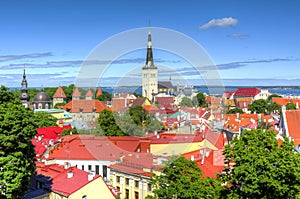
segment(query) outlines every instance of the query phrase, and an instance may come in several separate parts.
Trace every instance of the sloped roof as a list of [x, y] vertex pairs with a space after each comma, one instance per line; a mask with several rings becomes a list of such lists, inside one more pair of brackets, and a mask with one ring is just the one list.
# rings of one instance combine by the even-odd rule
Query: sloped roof
[[100, 86], [97, 88], [96, 97], [97, 97], [101, 95], [102, 95], [102, 90]]
[[137, 98], [133, 101], [132, 106], [133, 107], [140, 106], [144, 106], [147, 99], [148, 98], [144, 98], [141, 97]]
[[227, 99], [228, 99], [236, 92], [234, 91], [224, 91], [223, 96]]
[[291, 102], [291, 99], [289, 98], [283, 98], [273, 97], [272, 100], [273, 103], [276, 103], [281, 106], [286, 105], [290, 102]]
[[234, 96], [241, 97], [254, 97], [261, 92], [260, 91], [258, 88], [238, 88], [234, 95]]
[[96, 112], [98, 113], [105, 109], [110, 110], [112, 110], [108, 107], [102, 102], [98, 100], [73, 100], [63, 106], [58, 107], [72, 113], [80, 113], [78, 112], [89, 113]]
[[76, 88], [73, 93], [72, 96], [75, 97], [81, 97], [81, 95], [78, 88]]
[[[45, 176], [52, 178], [51, 190], [53, 191], [61, 194], [68, 197], [69, 196], [73, 193], [77, 191], [96, 179], [101, 178], [104, 184], [107, 186], [106, 184], [100, 175], [95, 174], [95, 175], [91, 181], [88, 180], [88, 178], [89, 172], [84, 171], [79, 169], [76, 167], [70, 167], [66, 169], [65, 169], [61, 166], [56, 164], [48, 165], [44, 165], [43, 163], [37, 162], [36, 164], [36, 168], [37, 174]], [[72, 172], [73, 174], [72, 178], [68, 178], [68, 172]], [[112, 196], [113, 198], [113, 194], [111, 192]], [[109, 189], [108, 186], [107, 189]]]
[[295, 145], [296, 145], [300, 144], [300, 110], [286, 110], [286, 119], [289, 135], [290, 137], [294, 139]]
[[174, 104], [174, 97], [172, 96], [163, 96], [161, 97], [155, 97], [155, 98], [159, 105], [163, 106], [170, 105]]
[[88, 97], [93, 97], [93, 94], [91, 90], [89, 89], [85, 96]]
[[50, 152], [49, 158], [65, 160], [65, 159], [74, 160], [102, 160], [113, 161], [118, 160], [122, 155], [130, 153], [135, 154], [134, 150], [135, 151], [138, 145], [138, 140], [135, 142], [131, 142], [127, 141], [122, 138], [118, 139], [123, 139], [123, 141], [119, 140], [119, 141], [113, 140], [118, 138], [115, 138], [111, 140], [107, 137], [103, 136], [79, 135], [71, 135], [64, 137], [61, 145], [54, 150]]
[[158, 84], [158, 89], [167, 88], [174, 88], [174, 86], [173, 86], [171, 81], [159, 81]]
[[53, 94], [53, 98], [66, 98], [65, 92], [63, 90], [61, 86], [59, 86], [56, 91], [54, 95]]

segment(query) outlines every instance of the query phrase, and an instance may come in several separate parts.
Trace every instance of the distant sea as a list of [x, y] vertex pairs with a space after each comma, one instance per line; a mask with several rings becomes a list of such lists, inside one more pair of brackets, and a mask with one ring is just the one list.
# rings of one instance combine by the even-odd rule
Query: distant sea
[[[270, 93], [285, 96], [300, 96], [300, 87], [258, 87], [256, 88], [264, 89], [268, 89]], [[235, 87], [233, 86], [221, 88], [217, 87], [213, 87], [209, 89], [207, 87], [201, 86], [196, 86], [195, 85], [194, 90], [199, 92], [203, 92], [207, 94], [214, 95], [222, 95], [223, 93], [223, 91], [236, 91], [238, 88], [242, 88], [240, 87]], [[140, 87], [123, 87], [119, 88], [103, 87], [102, 90], [106, 92], [111, 93], [134, 92], [138, 94], [142, 94], [142, 88]]]

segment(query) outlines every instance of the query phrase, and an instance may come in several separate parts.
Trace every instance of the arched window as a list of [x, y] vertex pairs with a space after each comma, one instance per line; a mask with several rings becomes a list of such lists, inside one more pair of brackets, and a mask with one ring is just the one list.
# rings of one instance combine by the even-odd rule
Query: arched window
[[45, 107], [46, 110], [47, 108], [48, 110], [49, 106], [46, 102]]
[[40, 102], [38, 105], [38, 109], [42, 109], [42, 104]]
[[83, 195], [82, 198], [83, 199], [88, 199], [87, 195]]

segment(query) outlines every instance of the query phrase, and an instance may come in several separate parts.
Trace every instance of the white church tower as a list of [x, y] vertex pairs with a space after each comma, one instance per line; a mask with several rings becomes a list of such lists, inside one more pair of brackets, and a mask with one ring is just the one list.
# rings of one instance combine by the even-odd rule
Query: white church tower
[[158, 89], [158, 69], [154, 64], [153, 58], [152, 47], [151, 34], [150, 27], [149, 25], [148, 34], [148, 39], [147, 52], [146, 63], [144, 67], [142, 69], [142, 94], [143, 96], [148, 98], [151, 101], [153, 98], [156, 93], [157, 95]]

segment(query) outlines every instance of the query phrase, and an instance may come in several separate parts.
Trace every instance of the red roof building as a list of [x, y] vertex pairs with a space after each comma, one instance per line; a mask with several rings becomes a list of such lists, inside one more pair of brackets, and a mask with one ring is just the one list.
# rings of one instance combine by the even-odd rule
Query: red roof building
[[260, 93], [260, 89], [256, 88], [238, 88], [234, 95], [234, 98], [246, 97], [250, 97], [254, 98], [256, 95]]
[[93, 96], [93, 94], [91, 90], [89, 89], [85, 96], [86, 98], [86, 100], [92, 100]]
[[290, 138], [295, 141], [294, 142], [295, 146], [296, 146], [300, 145], [300, 110], [285, 110], [283, 107], [282, 114], [282, 115], [280, 119], [280, 123], [281, 131], [279, 131], [289, 138]]
[[102, 95], [102, 90], [100, 86], [97, 88], [96, 97], [97, 97], [101, 95]]
[[66, 98], [65, 92], [63, 90], [61, 86], [60, 85], [53, 96], [53, 98]]
[[81, 96], [81, 95], [78, 88], [76, 88], [73, 93], [72, 95], [72, 99], [75, 100], [79, 100]]

